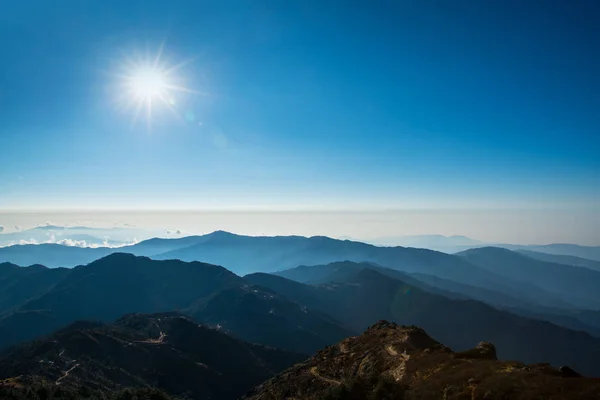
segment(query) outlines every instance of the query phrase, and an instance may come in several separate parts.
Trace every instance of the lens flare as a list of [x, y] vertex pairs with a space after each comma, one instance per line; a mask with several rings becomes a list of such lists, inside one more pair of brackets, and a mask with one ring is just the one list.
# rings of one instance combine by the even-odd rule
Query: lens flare
[[149, 128], [153, 117], [153, 111], [158, 108], [169, 109], [179, 120], [183, 119], [176, 107], [181, 102], [179, 98], [186, 94], [198, 94], [200, 93], [186, 86], [180, 70], [184, 66], [190, 63], [194, 59], [174, 64], [164, 56], [164, 43], [162, 43], [154, 57], [147, 56], [130, 56], [124, 55], [120, 64], [119, 73], [113, 75], [117, 77], [119, 82], [117, 100], [118, 107], [125, 110], [133, 110], [132, 125], [138, 120], [140, 114], [143, 110]]

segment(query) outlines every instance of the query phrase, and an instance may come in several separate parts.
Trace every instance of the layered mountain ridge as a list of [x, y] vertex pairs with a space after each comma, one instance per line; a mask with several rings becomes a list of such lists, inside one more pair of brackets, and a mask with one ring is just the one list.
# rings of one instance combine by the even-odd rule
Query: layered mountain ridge
[[[9, 263], [0, 264], [0, 344], [6, 351], [0, 358], [0, 387], [18, 394], [21, 386], [81, 395], [80, 389], [99, 396], [121, 396], [122, 391], [156, 388], [140, 396], [235, 398], [288, 366], [339, 341], [339, 349], [309, 368], [309, 376], [319, 393], [304, 389], [286, 394], [300, 398], [362, 398], [383, 395], [405, 396], [409, 393], [422, 393], [422, 398], [461, 398], [469, 393], [475, 397], [498, 394], [494, 391], [479, 392], [501, 376], [501, 389], [514, 384], [502, 375], [508, 367], [519, 380], [529, 376], [569, 393], [573, 388], [556, 385], [554, 378], [566, 379], [567, 368], [529, 367], [508, 360], [568, 366], [585, 375], [600, 376], [600, 332], [596, 310], [578, 310], [569, 302], [560, 309], [537, 304], [535, 298], [561, 305], [560, 278], [572, 285], [583, 279], [589, 281], [569, 301], [594, 301], [593, 284], [596, 270], [550, 262], [503, 249], [481, 248], [454, 256], [419, 249], [387, 249], [324, 238], [287, 237], [276, 239], [284, 252], [270, 250], [272, 237], [253, 249], [256, 239], [224, 233], [185, 239], [200, 245], [211, 245], [212, 257], [233, 257], [226, 252], [236, 248], [253, 263], [272, 262], [298, 245], [298, 260], [317, 250], [315, 259], [350, 255], [394, 263], [395, 269], [373, 261], [362, 262], [344, 261], [280, 270], [276, 274], [254, 273], [241, 277], [221, 266], [197, 261], [162, 260], [116, 252], [85, 265], [72, 268], [21, 267]], [[402, 331], [409, 341], [382, 346], [386, 354], [366, 346], [360, 360], [348, 361], [347, 342], [390, 328]], [[473, 376], [474, 360], [491, 375], [475, 375], [467, 386], [451, 372], [457, 369]], [[420, 379], [421, 371], [433, 371], [442, 371], [430, 390]], [[296, 377], [300, 386], [307, 384], [299, 365], [283, 373]], [[246, 355], [239, 370], [228, 364], [237, 357], [232, 348]], [[178, 242], [147, 242], [145, 252], [159, 244], [163, 251]], [[526, 294], [502, 284], [512, 281], [532, 290]], [[438, 356], [413, 365], [407, 362], [435, 352]], [[338, 375], [327, 373], [331, 357], [340, 368]], [[277, 363], [272, 354], [280, 354], [287, 363]], [[279, 392], [271, 387], [265, 392], [261, 396]], [[494, 343], [497, 348], [485, 344], [475, 347], [481, 341]], [[489, 280], [497, 277], [500, 283], [494, 287]], [[429, 337], [425, 331], [446, 345], [449, 349]], [[493, 364], [480, 364], [482, 356]], [[237, 379], [239, 373], [253, 379]], [[372, 326], [378, 320], [390, 321]], [[442, 278], [434, 272], [445, 271]], [[25, 340], [37, 341], [18, 345]]]
[[342, 325], [330, 316], [307, 308], [271, 291], [254, 287], [242, 278], [219, 266], [197, 262], [188, 263], [176, 260], [158, 261], [122, 253], [115, 253], [87, 265], [68, 270], [59, 282], [41, 289], [27, 300], [0, 318], [0, 348], [48, 334], [74, 321], [88, 319], [110, 322], [127, 313], [147, 313], [179, 311], [194, 318], [199, 322], [209, 323], [240, 338], [309, 354], [324, 346], [357, 332]]
[[498, 309], [477, 301], [453, 299], [432, 293], [393, 277], [385, 275], [377, 270], [369, 268], [367, 263], [366, 267], [358, 268], [353, 275], [341, 270], [341, 276], [331, 276], [328, 282], [317, 285], [309, 285], [291, 281], [280, 276], [264, 274], [252, 274], [244, 278], [258, 286], [267, 287], [298, 302], [336, 317], [340, 321], [354, 330], [363, 331], [376, 320], [383, 319], [407, 325], [419, 325], [452, 348], [463, 350], [470, 348], [482, 340], [494, 342], [500, 347], [499, 357], [506, 359], [518, 359], [528, 363], [548, 362], [558, 365], [565, 363], [572, 365], [588, 375], [599, 375], [598, 362], [600, 355], [600, 339], [585, 332], [571, 330], [548, 322], [520, 316]]

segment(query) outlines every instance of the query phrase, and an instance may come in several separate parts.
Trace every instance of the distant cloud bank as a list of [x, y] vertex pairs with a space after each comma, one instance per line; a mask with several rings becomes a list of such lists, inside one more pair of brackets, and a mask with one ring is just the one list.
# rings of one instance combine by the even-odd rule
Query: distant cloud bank
[[115, 248], [119, 248], [136, 244], [141, 241], [135, 238], [131, 241], [126, 243], [112, 244], [106, 240], [101, 243], [95, 243], [84, 240], [78, 240], [67, 238], [57, 240], [54, 235], [51, 235], [47, 240], [25, 239], [21, 239], [17, 241], [13, 241], [4, 246], [0, 246], [1, 247], [7, 247], [15, 245], [28, 245], [51, 244], [57, 244], [66, 246], [86, 248], [98, 248], [102, 247]]

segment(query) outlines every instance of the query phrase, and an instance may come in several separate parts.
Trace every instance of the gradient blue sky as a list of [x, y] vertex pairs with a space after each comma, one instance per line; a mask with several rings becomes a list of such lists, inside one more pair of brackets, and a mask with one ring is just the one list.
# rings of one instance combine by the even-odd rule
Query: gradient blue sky
[[[4, 1], [0, 6], [0, 158], [0, 209], [147, 208], [380, 209], [528, 208], [567, 209], [590, 218], [600, 206], [600, 5], [597, 1], [196, 1], [22, 1]], [[194, 58], [177, 72], [182, 83], [204, 94], [175, 95], [178, 120], [166, 108], [155, 110], [151, 130], [113, 103], [121, 93], [113, 75], [125, 59], [156, 50], [165, 41], [164, 60], [174, 63]]]

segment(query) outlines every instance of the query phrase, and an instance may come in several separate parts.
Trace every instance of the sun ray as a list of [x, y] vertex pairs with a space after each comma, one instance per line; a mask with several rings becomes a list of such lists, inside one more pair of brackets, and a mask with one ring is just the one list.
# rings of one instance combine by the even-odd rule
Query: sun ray
[[167, 107], [173, 114], [179, 122], [183, 121], [182, 117], [181, 116], [177, 111], [177, 110], [169, 100], [163, 95], [162, 94], [159, 98]]
[[143, 108], [143, 103], [141, 102], [137, 102], [134, 107], [135, 107], [134, 115], [131, 123], [132, 127], [134, 126], [137, 121], [138, 118], [142, 108]]
[[152, 112], [152, 98], [150, 97], [148, 98], [147, 99], [147, 128], [149, 132], [151, 130]]
[[164, 49], [165, 44], [166, 40], [163, 40], [161, 43], [157, 52], [157, 54], [154, 60], [153, 67], [154, 68], [156, 69], [157, 68]]
[[121, 82], [121, 93], [115, 98], [118, 105], [125, 110], [133, 110], [132, 126], [136, 123], [143, 109], [149, 130], [151, 126], [151, 121], [156, 115], [159, 108], [166, 108], [182, 121], [181, 116], [175, 106], [174, 98], [176, 93], [180, 93], [180, 97], [186, 94], [208, 95], [182, 84], [181, 77], [174, 73], [197, 59], [197, 57], [172, 65], [165, 60], [166, 41], [162, 40], [155, 54], [151, 57], [147, 47], [137, 58], [126, 54], [122, 54], [121, 69], [107, 74]]
[[183, 67], [196, 61], [200, 56], [194, 56], [175, 65], [165, 70], [165, 73], [169, 74], [178, 70]]
[[190, 93], [202, 95], [208, 95], [208, 93], [205, 93], [195, 90], [181, 86], [172, 85], [168, 84], [165, 84], [164, 87], [168, 89], [170, 89], [174, 91]]

